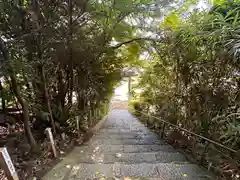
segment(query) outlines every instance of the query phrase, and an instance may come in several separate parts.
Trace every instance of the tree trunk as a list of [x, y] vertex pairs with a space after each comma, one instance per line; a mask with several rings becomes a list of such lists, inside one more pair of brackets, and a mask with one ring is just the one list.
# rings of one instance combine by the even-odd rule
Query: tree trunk
[[[50, 116], [50, 119], [52, 127], [53, 133], [56, 134], [56, 128], [52, 113], [51, 105], [50, 100], [48, 89], [46, 81], [43, 58], [43, 54], [42, 45], [43, 47], [42, 40], [42, 34], [40, 31], [37, 36], [36, 43], [37, 41], [37, 53], [39, 61], [39, 72], [41, 77], [43, 88], [44, 95], [45, 105]], [[43, 27], [43, 18], [40, 12], [40, 10], [39, 6], [38, 1], [34, 0], [32, 6], [33, 9], [37, 16], [37, 20], [36, 21], [38, 25], [38, 29], [39, 28]], [[29, 48], [30, 52], [32, 52], [31, 45], [31, 43]]]
[[53, 133], [56, 134], [56, 128], [54, 120], [52, 113], [51, 105], [50, 100], [50, 99], [47, 86], [46, 81], [45, 73], [44, 68], [42, 65], [41, 70], [41, 77], [44, 88], [44, 95], [48, 111], [50, 115], [51, 125], [52, 125]]
[[58, 73], [58, 93], [57, 97], [58, 105], [61, 110], [63, 110], [65, 105], [65, 100], [67, 92], [67, 85], [68, 87], [67, 83], [64, 82], [64, 77], [62, 72], [60, 70]]
[[69, 18], [68, 23], [69, 32], [68, 37], [68, 47], [69, 63], [70, 63], [69, 66], [69, 92], [68, 101], [70, 108], [72, 105], [73, 89], [73, 67], [72, 50], [72, 34], [73, 30], [72, 28], [73, 20], [72, 16], [73, 6], [72, 0], [68, 0], [68, 14]]
[[35, 151], [36, 149], [37, 151], [37, 145], [35, 140], [32, 134], [29, 121], [29, 112], [28, 105], [27, 101], [23, 98], [20, 92], [19, 86], [18, 86], [15, 75], [14, 74], [13, 68], [12, 68], [10, 63], [9, 62], [9, 53], [7, 48], [4, 43], [4, 42], [0, 37], [0, 50], [2, 53], [5, 61], [8, 63], [9, 67], [8, 73], [10, 74], [12, 89], [14, 93], [22, 107], [23, 113], [24, 127], [26, 136], [29, 143], [31, 147], [31, 150]]
[[15, 76], [13, 74], [10, 76], [13, 90], [14, 93], [20, 103], [22, 107], [23, 112], [24, 128], [27, 139], [30, 145], [32, 150], [35, 151], [37, 149], [37, 145], [35, 140], [31, 131], [29, 120], [29, 110], [27, 101], [22, 97], [18, 86], [17, 83]]
[[175, 70], [176, 80], [176, 92], [178, 96], [180, 92], [179, 87], [179, 66], [180, 60], [181, 59], [177, 58]]

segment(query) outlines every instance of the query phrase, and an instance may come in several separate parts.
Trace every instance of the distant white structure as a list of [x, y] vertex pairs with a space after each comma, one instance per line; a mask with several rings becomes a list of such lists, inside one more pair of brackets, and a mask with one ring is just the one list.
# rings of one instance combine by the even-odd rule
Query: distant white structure
[[127, 101], [128, 99], [128, 81], [124, 81], [124, 79], [121, 83], [121, 85], [115, 89], [115, 94], [114, 92], [113, 100]]

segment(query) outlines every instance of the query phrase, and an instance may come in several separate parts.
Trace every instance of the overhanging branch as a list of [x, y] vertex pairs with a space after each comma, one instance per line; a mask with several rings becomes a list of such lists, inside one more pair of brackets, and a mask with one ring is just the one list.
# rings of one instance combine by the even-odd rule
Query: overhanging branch
[[113, 49], [115, 49], [119, 48], [124, 45], [127, 44], [138, 41], [142, 40], [144, 38], [134, 38], [136, 39], [132, 39], [118, 44], [114, 46], [113, 45]]
[[118, 44], [112, 47], [114, 49], [120, 48], [121, 46], [131, 43], [143, 40], [155, 42], [155, 43], [158, 42], [162, 42], [162, 40], [155, 39], [149, 38], [136, 38], [129, 40]]

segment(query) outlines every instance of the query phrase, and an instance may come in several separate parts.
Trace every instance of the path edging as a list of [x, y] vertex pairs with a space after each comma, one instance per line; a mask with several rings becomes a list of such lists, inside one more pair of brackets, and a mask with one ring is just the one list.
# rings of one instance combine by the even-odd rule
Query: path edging
[[109, 115], [109, 113], [103, 117], [94, 127], [89, 130], [89, 132], [94, 133], [95, 133], [100, 129], [101, 129], [103, 125], [106, 121]]
[[83, 141], [83, 142], [87, 142], [98, 130], [99, 132], [99, 128], [100, 130], [108, 118], [109, 114], [110, 114], [111, 110], [110, 110], [107, 115], [104, 116], [95, 126], [88, 130], [86, 134], [85, 133], [85, 137]]

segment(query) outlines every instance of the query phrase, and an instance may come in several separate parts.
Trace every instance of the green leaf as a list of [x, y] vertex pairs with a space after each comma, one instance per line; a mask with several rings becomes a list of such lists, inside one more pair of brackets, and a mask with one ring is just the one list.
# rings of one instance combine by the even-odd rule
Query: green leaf
[[115, 8], [121, 11], [122, 12], [128, 11], [132, 9], [133, 7], [133, 1], [131, 0], [115, 0]]
[[166, 28], [173, 28], [171, 29], [175, 30], [180, 27], [180, 26], [182, 23], [181, 19], [180, 18], [178, 13], [174, 12], [172, 12], [172, 13], [165, 17], [165, 18], [162, 24], [161, 23], [161, 27]]
[[24, 8], [27, 8], [28, 6], [28, 0], [24, 0], [23, 3]]
[[239, 13], [238, 11], [236, 15], [235, 15], [233, 24], [236, 25], [237, 25], [237, 24], [239, 20]]
[[220, 5], [224, 5], [222, 4], [226, 3], [226, 0], [209, 0], [209, 2], [215, 6]]

